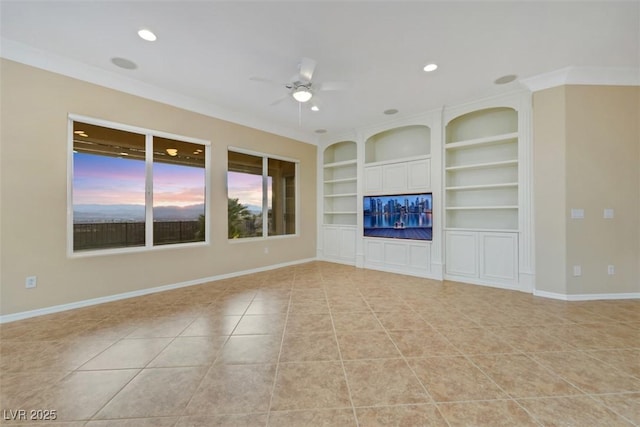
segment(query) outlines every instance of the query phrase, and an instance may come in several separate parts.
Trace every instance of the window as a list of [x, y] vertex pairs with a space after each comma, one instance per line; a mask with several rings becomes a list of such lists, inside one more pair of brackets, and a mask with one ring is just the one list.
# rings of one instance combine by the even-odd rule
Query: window
[[200, 242], [206, 241], [207, 183], [207, 160], [208, 143], [134, 128], [71, 118], [73, 148], [70, 187], [70, 209], [72, 213], [72, 238], [71, 247], [73, 253], [98, 250], [143, 247]]
[[289, 160], [278, 159], [256, 154], [252, 154], [229, 150], [228, 155], [228, 170], [227, 177], [228, 199], [228, 239], [255, 237], [287, 235], [296, 234], [296, 176], [297, 162]]

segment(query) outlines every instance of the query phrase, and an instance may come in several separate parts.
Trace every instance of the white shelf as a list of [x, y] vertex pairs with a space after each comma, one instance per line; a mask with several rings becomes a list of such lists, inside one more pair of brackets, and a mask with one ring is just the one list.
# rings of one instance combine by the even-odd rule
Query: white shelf
[[499, 205], [497, 206], [451, 206], [444, 208], [447, 210], [508, 210], [510, 209], [515, 210], [519, 209], [517, 205]]
[[478, 169], [491, 168], [498, 167], [502, 167], [516, 165], [518, 164], [518, 160], [505, 160], [507, 161], [502, 161], [481, 163], [465, 165], [455, 166], [450, 166], [445, 168], [446, 171], [456, 171]]
[[501, 183], [497, 184], [477, 185], [458, 186], [452, 187], [446, 187], [445, 189], [449, 191], [475, 190], [493, 189], [504, 188], [514, 188], [518, 186], [517, 182], [512, 183]]
[[324, 164], [323, 166], [325, 169], [332, 168], [356, 165], [357, 161], [356, 159], [352, 159], [354, 160], [349, 160], [336, 162]]
[[324, 213], [328, 215], [354, 215], [358, 213], [355, 211], [325, 211]]
[[327, 194], [323, 197], [328, 198], [349, 197], [353, 197], [357, 196], [357, 193], [344, 193], [340, 194]]
[[470, 147], [475, 147], [483, 145], [489, 145], [506, 143], [512, 140], [517, 140], [518, 136], [518, 132], [514, 132], [505, 134], [485, 137], [469, 140], [450, 143], [445, 144], [445, 149], [449, 150], [465, 148]]
[[388, 160], [365, 163], [365, 167], [371, 167], [397, 163], [407, 162], [419, 160], [430, 159], [432, 155], [420, 155], [422, 156], [417, 156], [401, 158], [394, 159]]
[[355, 182], [357, 181], [357, 177], [353, 177], [351, 178], [346, 178], [338, 179], [326, 180], [322, 182], [325, 184], [344, 183], [351, 182]]

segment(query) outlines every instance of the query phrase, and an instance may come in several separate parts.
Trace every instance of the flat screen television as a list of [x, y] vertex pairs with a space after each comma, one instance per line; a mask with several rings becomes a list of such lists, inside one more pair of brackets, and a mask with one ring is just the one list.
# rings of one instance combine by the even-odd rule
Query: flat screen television
[[432, 210], [432, 193], [421, 193], [417, 194], [403, 194], [376, 196], [365, 196], [363, 205], [364, 237], [375, 237], [420, 240], [432, 240], [432, 229], [433, 225]]

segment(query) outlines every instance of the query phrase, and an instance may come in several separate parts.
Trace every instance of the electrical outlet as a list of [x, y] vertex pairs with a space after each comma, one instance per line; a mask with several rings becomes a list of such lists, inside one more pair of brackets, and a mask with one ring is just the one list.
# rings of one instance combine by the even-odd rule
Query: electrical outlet
[[577, 276], [575, 277], [581, 276], [582, 272], [581, 270], [581, 266], [579, 265], [574, 265], [573, 268], [573, 276]]
[[267, 247], [264, 248], [264, 253], [267, 254], [269, 253], [269, 248]]
[[585, 215], [584, 209], [580, 208], [572, 208], [571, 211], [571, 218], [574, 219], [584, 219]]
[[28, 289], [36, 288], [37, 284], [37, 276], [28, 276], [25, 281], [25, 287]]
[[614, 275], [615, 273], [615, 266], [613, 265], [608, 265], [607, 270], [608, 275]]
[[603, 215], [604, 219], [613, 219], [614, 217], [614, 209], [610, 208], [605, 208], [604, 211]]

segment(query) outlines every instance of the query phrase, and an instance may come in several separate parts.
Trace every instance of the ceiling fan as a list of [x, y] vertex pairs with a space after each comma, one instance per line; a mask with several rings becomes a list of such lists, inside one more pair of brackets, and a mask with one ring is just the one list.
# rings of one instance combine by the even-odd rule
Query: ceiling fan
[[[350, 83], [337, 81], [332, 82], [316, 83], [311, 80], [317, 64], [315, 60], [306, 57], [301, 59], [298, 68], [298, 73], [292, 77], [289, 83], [282, 84], [269, 79], [258, 77], [251, 77], [250, 80], [283, 86], [288, 90], [288, 94], [274, 101], [270, 105], [276, 105], [287, 99], [291, 98], [301, 104], [307, 103], [314, 97], [317, 92], [324, 91], [334, 91], [345, 90], [350, 87]], [[311, 103], [311, 109], [315, 111], [319, 110], [316, 97]]]

